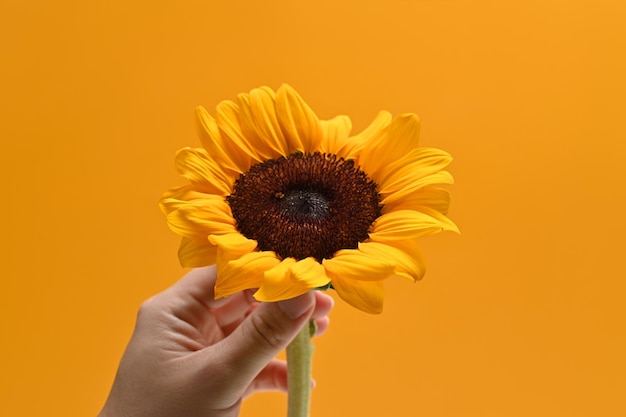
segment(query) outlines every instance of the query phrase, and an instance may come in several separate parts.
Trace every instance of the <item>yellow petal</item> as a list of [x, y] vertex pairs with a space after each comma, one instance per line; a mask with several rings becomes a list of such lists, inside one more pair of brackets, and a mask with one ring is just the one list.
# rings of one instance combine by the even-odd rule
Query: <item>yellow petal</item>
[[289, 286], [289, 281], [287, 277], [289, 273], [289, 268], [297, 262], [294, 258], [286, 258], [269, 270], [265, 271], [263, 281], [261, 285], [259, 285], [259, 290], [254, 295], [255, 299], [262, 301], [277, 301], [280, 299], [275, 299], [276, 295], [281, 293], [284, 288]]
[[189, 201], [206, 199], [208, 194], [204, 192], [196, 190], [195, 186], [188, 185], [183, 186], [174, 187], [163, 194], [159, 203], [159, 205], [164, 214], [168, 215], [168, 214], [184, 205]]
[[425, 264], [417, 244], [413, 239], [399, 242], [393, 242], [393, 246], [385, 243], [369, 242], [359, 243], [359, 250], [368, 255], [376, 258], [380, 258], [392, 261], [395, 265], [395, 272], [396, 274], [410, 279], [414, 281], [420, 280], [423, 276], [425, 272]]
[[224, 196], [232, 193], [232, 185], [234, 182], [234, 178], [223, 171], [216, 161], [211, 159], [205, 150], [200, 148], [183, 148], [177, 152], [175, 161], [176, 167], [179, 173], [193, 184], [197, 184], [203, 187], [207, 192]]
[[267, 159], [273, 159], [279, 156], [287, 156], [297, 150], [297, 144], [289, 144], [284, 136], [278, 121], [275, 104], [275, 94], [269, 87], [261, 87], [251, 91], [249, 97], [249, 104], [252, 117], [251, 119], [256, 135], [264, 142], [266, 147], [273, 152], [271, 155], [267, 155]]
[[243, 154], [248, 162], [247, 166], [243, 167], [240, 172], [246, 172], [251, 166], [264, 160], [260, 155], [254, 145], [253, 138], [248, 138], [243, 134], [240, 122], [240, 109], [234, 102], [227, 100], [219, 103], [216, 109], [216, 115], [215, 119], [222, 136], [225, 140], [224, 142], [228, 149], [228, 154]]
[[217, 247], [217, 257], [216, 262], [219, 267], [234, 259], [238, 259], [242, 256], [255, 250], [257, 246], [257, 241], [249, 239], [239, 233], [228, 233], [230, 234], [218, 235], [211, 235], [208, 237], [208, 241]]
[[354, 280], [369, 281], [383, 280], [390, 277], [394, 274], [395, 266], [392, 260], [371, 256], [365, 253], [355, 249], [339, 250], [331, 259], [324, 259], [322, 263], [326, 271], [326, 274], [330, 277], [332, 282], [337, 277]]
[[[180, 196], [182, 196], [189, 192], [198, 191], [192, 186], [188, 184], [186, 185], [173, 187], [168, 190], [164, 192], [161, 198], [164, 199], [170, 198], [181, 199]], [[198, 195], [206, 195], [206, 193], [199, 192]]]
[[394, 202], [401, 202], [402, 199], [406, 198], [424, 187], [441, 184], [452, 184], [454, 181], [452, 175], [447, 171], [440, 171], [438, 172], [421, 178], [396, 191], [386, 194], [381, 192], [382, 200], [387, 204]]
[[447, 153], [438, 149], [432, 148], [415, 148], [404, 157], [379, 170], [377, 176], [373, 177], [377, 183], [381, 194], [388, 194], [403, 188], [410, 187], [421, 179], [428, 176], [436, 173], [442, 170], [452, 161], [452, 157]]
[[244, 172], [251, 166], [251, 157], [246, 153], [241, 151], [235, 142], [229, 137], [223, 137], [216, 121], [203, 107], [197, 107], [196, 112], [196, 117], [199, 135], [203, 146], [212, 160], [223, 169], [233, 174]]
[[373, 230], [370, 234], [370, 240], [380, 242], [401, 241], [438, 233], [445, 230], [459, 232], [455, 224], [440, 213], [434, 210], [429, 210], [428, 214], [412, 210], [398, 210], [380, 216], [375, 222], [373, 226]]
[[437, 211], [443, 214], [447, 214], [450, 203], [450, 194], [448, 190], [442, 188], [431, 186], [427, 186], [409, 194], [402, 198], [394, 201], [388, 201], [387, 199], [383, 199], [381, 203], [383, 205], [382, 214], [393, 211], [407, 209], [419, 211], [418, 207], [428, 207]]
[[413, 114], [403, 114], [395, 117], [386, 130], [384, 135], [378, 135], [366, 144], [361, 154], [359, 161], [363, 171], [367, 173], [371, 178], [378, 179], [378, 172], [384, 169], [390, 164], [403, 158], [418, 146], [419, 130], [420, 125], [418, 117]]
[[192, 239], [183, 237], [178, 251], [178, 256], [181, 266], [185, 268], [192, 268], [208, 266], [215, 264], [217, 252], [217, 248], [209, 243], [206, 239]]
[[338, 277], [332, 279], [333, 287], [341, 298], [349, 304], [358, 309], [371, 314], [380, 314], [383, 308], [384, 292], [384, 285], [383, 281], [358, 281]]
[[225, 251], [224, 260], [229, 261], [241, 257], [241, 256], [254, 250], [257, 246], [257, 241], [249, 239], [239, 233], [229, 233], [231, 234], [217, 235], [210, 235], [208, 238], [209, 242], [221, 249]]
[[338, 150], [342, 148], [347, 142], [352, 126], [350, 118], [344, 115], [340, 115], [330, 120], [324, 120], [320, 121], [320, 125], [322, 132], [322, 141], [320, 151], [326, 153], [337, 154]]
[[385, 131], [392, 119], [392, 115], [386, 111], [380, 111], [370, 125], [358, 134], [348, 138], [345, 142], [336, 152], [337, 155], [348, 159], [358, 160], [359, 156], [363, 149], [369, 142], [374, 141], [378, 138], [383, 135]]
[[307, 258], [296, 262], [294, 258], [287, 258], [278, 265], [272, 269], [265, 272], [264, 280], [258, 291], [253, 296], [260, 301], [278, 301], [296, 297], [305, 293], [312, 289], [324, 286], [329, 283], [329, 278], [327, 277], [321, 264], [313, 258]]
[[188, 202], [176, 210], [167, 215], [168, 226], [176, 233], [185, 237], [201, 239], [207, 239], [209, 235], [219, 235], [231, 233], [236, 233], [235, 222], [230, 211], [230, 208], [223, 198], [218, 196], [207, 195], [207, 198], [203, 200], [197, 200]]
[[246, 93], [238, 94], [237, 100], [239, 112], [239, 121], [242, 134], [250, 145], [257, 153], [262, 160], [274, 159], [282, 155], [282, 149], [277, 138], [268, 138], [271, 133], [264, 124], [264, 121], [258, 119], [259, 115], [257, 111], [264, 112], [263, 103], [257, 103], [261, 98], [255, 93], [257, 97], [256, 110], [253, 106], [251, 95]]
[[295, 145], [296, 150], [303, 152], [312, 152], [319, 151], [321, 144], [321, 130], [318, 118], [311, 109], [291, 86], [284, 84], [278, 89], [276, 96], [276, 109], [278, 121], [285, 136], [290, 143]]
[[217, 278], [215, 286], [215, 298], [225, 297], [235, 293], [246, 289], [257, 288], [262, 284], [265, 271], [269, 270], [280, 263], [274, 252], [264, 251], [262, 252], [251, 252], [244, 255], [237, 259], [232, 260], [217, 268]]
[[314, 258], [310, 257], [297, 261], [290, 269], [291, 275], [295, 280], [297, 282], [311, 289], [318, 288], [327, 285], [331, 280], [326, 276], [324, 267]]
[[444, 225], [444, 230], [449, 231], [456, 232], [454, 233], [460, 234], [460, 230], [456, 224], [444, 214], [432, 208], [424, 206], [418, 206], [416, 211], [426, 214], [438, 220], [442, 224]]

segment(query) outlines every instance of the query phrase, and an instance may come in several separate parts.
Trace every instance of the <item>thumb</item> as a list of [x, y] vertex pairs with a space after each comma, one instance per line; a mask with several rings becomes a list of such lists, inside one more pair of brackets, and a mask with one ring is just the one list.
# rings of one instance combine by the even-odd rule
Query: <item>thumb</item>
[[234, 391], [242, 393], [275, 356], [291, 342], [303, 326], [309, 321], [314, 310], [315, 296], [309, 292], [294, 298], [274, 303], [264, 302], [255, 309], [237, 329], [222, 341], [223, 347], [220, 351], [221, 361], [224, 366], [232, 371], [225, 382]]

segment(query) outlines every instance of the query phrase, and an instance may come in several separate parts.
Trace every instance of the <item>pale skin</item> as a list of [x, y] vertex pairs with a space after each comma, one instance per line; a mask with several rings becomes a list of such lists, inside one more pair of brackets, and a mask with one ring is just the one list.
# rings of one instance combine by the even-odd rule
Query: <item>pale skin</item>
[[235, 294], [224, 299], [215, 300], [213, 290], [216, 277], [215, 267], [194, 269], [170, 288], [144, 302], [140, 308], [134, 333], [122, 358], [112, 389], [99, 417], [233, 417], [238, 415], [243, 398], [256, 391], [267, 390], [287, 391], [287, 364], [274, 358], [296, 335], [308, 321], [315, 320], [318, 335], [328, 327], [328, 315], [333, 305], [333, 299], [320, 291], [314, 291], [292, 299], [273, 303], [259, 303], [254, 301], [250, 290]]

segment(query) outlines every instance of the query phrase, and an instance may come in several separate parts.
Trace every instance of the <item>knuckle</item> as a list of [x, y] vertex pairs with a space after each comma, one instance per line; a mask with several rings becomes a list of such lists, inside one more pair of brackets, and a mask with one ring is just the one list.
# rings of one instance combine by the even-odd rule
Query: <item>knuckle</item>
[[253, 338], [254, 342], [268, 347], [274, 349], [283, 347], [288, 341], [285, 333], [285, 329], [278, 322], [274, 321], [270, 322], [261, 315], [249, 315], [252, 326]]
[[154, 297], [152, 297], [142, 302], [139, 307], [137, 313], [137, 320], [142, 320], [151, 315], [151, 313], [154, 309], [155, 300]]

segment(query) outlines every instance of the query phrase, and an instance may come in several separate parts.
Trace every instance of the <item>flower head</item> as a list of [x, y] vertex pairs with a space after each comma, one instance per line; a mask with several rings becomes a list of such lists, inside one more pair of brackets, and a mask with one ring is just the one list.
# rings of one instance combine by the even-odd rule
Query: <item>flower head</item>
[[451, 160], [450, 155], [438, 149], [418, 147], [419, 121], [413, 113], [393, 117], [383, 110], [363, 132], [351, 136], [351, 120], [345, 116], [320, 121], [315, 114], [290, 86], [284, 85], [276, 91], [263, 87], [239, 95], [237, 101], [222, 101], [212, 117], [204, 108], [198, 108], [197, 115], [203, 148], [184, 148], [176, 154], [176, 168], [190, 183], [166, 192], [160, 203], [171, 229], [182, 236], [179, 258], [184, 267], [199, 267], [217, 263], [218, 277], [215, 288], [216, 297], [224, 297], [247, 288], [259, 288], [254, 295], [259, 301], [277, 301], [300, 295], [314, 288], [332, 286], [343, 300], [368, 313], [380, 313], [383, 301], [383, 281], [395, 275], [417, 281], [424, 275], [424, 264], [415, 239], [445, 230], [459, 231], [446, 216], [450, 194], [438, 185], [452, 183], [452, 176], [444, 170]]

